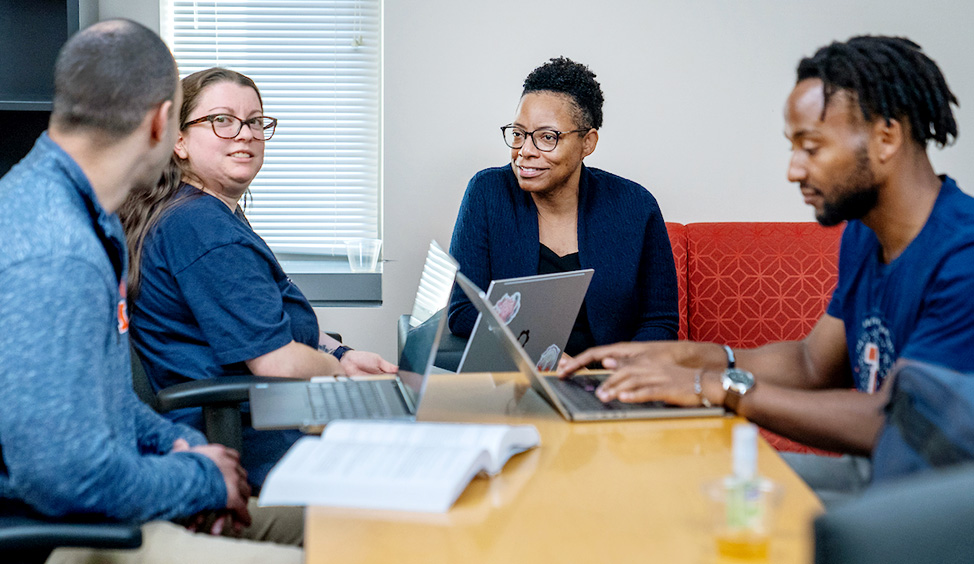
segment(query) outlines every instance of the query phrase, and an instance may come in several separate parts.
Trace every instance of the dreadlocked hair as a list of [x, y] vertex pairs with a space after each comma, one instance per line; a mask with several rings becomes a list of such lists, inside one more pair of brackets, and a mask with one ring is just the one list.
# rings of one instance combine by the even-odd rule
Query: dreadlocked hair
[[557, 57], [533, 70], [524, 81], [522, 96], [532, 92], [546, 91], [564, 94], [571, 98], [577, 110], [574, 117], [578, 127], [600, 129], [603, 118], [602, 107], [604, 99], [600, 85], [595, 79], [595, 74], [587, 66], [564, 57]]
[[924, 147], [931, 138], [941, 147], [953, 143], [958, 135], [957, 124], [949, 105], [960, 106], [936, 63], [923, 53], [919, 45], [906, 38], [882, 36], [856, 36], [844, 43], [835, 42], [818, 50], [812, 57], [802, 59], [797, 70], [797, 82], [811, 78], [819, 78], [824, 84], [824, 99], [823, 118], [831, 96], [840, 90], [853, 93], [867, 122], [880, 115], [889, 125], [891, 119], [908, 122], [913, 140]]

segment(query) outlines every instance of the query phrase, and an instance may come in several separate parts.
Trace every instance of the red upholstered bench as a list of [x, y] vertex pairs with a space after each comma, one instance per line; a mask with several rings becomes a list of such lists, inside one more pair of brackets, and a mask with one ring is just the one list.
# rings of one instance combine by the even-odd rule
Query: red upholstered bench
[[[815, 223], [724, 222], [716, 223], [666, 224], [674, 254], [679, 285], [680, 339], [726, 344], [740, 348], [754, 348], [771, 342], [803, 339], [825, 311], [837, 279], [838, 251], [842, 228], [824, 228]], [[779, 450], [824, 453], [763, 430], [766, 439]]]

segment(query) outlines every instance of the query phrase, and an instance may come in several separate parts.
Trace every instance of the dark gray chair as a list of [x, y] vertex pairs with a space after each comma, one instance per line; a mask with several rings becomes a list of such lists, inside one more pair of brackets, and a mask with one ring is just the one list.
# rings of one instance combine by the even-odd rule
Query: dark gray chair
[[137, 524], [99, 522], [87, 519], [58, 519], [45, 517], [32, 510], [26, 504], [3, 499], [0, 503], [0, 561], [9, 564], [26, 564], [43, 563], [54, 549], [61, 547], [81, 547], [111, 549], [137, 549], [142, 543], [141, 527]]
[[947, 470], [933, 471], [869, 489], [861, 498], [822, 515], [814, 522], [815, 564], [913, 564], [930, 563], [945, 564], [974, 562], [974, 465], [967, 465]]
[[[242, 452], [242, 434], [243, 418], [241, 412], [241, 405], [249, 400], [249, 389], [253, 384], [285, 381], [289, 379], [248, 375], [242, 376], [223, 376], [210, 379], [187, 382], [168, 387], [155, 394], [136, 350], [132, 345], [131, 350], [131, 360], [133, 387], [140, 399], [159, 413], [163, 413], [182, 408], [201, 407], [203, 412], [205, 434], [209, 442], [221, 444]], [[329, 332], [327, 334], [337, 341], [342, 343], [342, 334]]]
[[[453, 372], [456, 372], [467, 343], [467, 339], [453, 334], [446, 328], [441, 336], [434, 362], [434, 366]], [[405, 341], [406, 336], [410, 328], [410, 315], [405, 314], [399, 317], [397, 328], [398, 342], [398, 353], [401, 354]]]
[[242, 417], [240, 407], [242, 403], [249, 401], [249, 389], [251, 385], [262, 382], [282, 381], [278, 378], [251, 376], [230, 376], [186, 382], [169, 387], [154, 393], [141, 361], [133, 346], [131, 353], [133, 387], [141, 400], [149, 405], [157, 412], [163, 413], [183, 408], [202, 407], [205, 433], [209, 442], [221, 444], [242, 452]]

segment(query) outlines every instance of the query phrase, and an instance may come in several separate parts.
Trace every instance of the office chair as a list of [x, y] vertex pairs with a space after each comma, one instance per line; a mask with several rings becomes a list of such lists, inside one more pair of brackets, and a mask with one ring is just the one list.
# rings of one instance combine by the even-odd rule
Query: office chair
[[[249, 390], [252, 385], [260, 383], [282, 382], [290, 379], [249, 375], [233, 376], [223, 376], [209, 379], [186, 382], [168, 387], [155, 393], [150, 383], [134, 344], [131, 348], [131, 361], [133, 386], [139, 398], [160, 414], [178, 409], [202, 407], [204, 422], [204, 432], [209, 442], [221, 444], [242, 453], [242, 421], [241, 404], [249, 400]], [[342, 337], [339, 333], [328, 332], [327, 334], [342, 343]]]
[[8, 564], [28, 564], [43, 563], [54, 549], [61, 547], [82, 547], [108, 549], [137, 549], [142, 543], [142, 533], [139, 524], [99, 522], [88, 520], [48, 518], [34, 511], [25, 504], [11, 500], [2, 500], [0, 504], [0, 560]]
[[[467, 343], [467, 339], [453, 334], [447, 329], [442, 334], [438, 346], [434, 363], [436, 367], [453, 372], [455, 372], [458, 367]], [[406, 336], [411, 328], [410, 320], [411, 316], [407, 314], [402, 314], [399, 319], [397, 325], [398, 343], [398, 352], [401, 356], [402, 349], [405, 343]]]
[[900, 564], [935, 563], [939, 564], [968, 563], [974, 559], [974, 464], [945, 470], [931, 471], [870, 489], [860, 498], [818, 517], [814, 523], [815, 549], [815, 564]]
[[204, 432], [209, 442], [221, 444], [241, 452], [242, 448], [242, 418], [240, 408], [241, 404], [249, 400], [249, 387], [253, 384], [270, 381], [281, 381], [277, 378], [250, 376], [231, 376], [186, 382], [165, 388], [155, 394], [139, 357], [133, 345], [131, 349], [131, 356], [133, 387], [140, 399], [159, 413], [163, 413], [182, 408], [201, 407], [203, 411], [204, 425]]

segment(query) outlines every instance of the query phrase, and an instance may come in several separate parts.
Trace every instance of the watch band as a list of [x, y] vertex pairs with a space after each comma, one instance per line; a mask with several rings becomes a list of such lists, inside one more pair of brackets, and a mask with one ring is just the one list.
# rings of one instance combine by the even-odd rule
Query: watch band
[[736, 368], [736, 358], [733, 350], [729, 345], [724, 344], [722, 346], [727, 356], [728, 363], [727, 364], [727, 368], [731, 369]]
[[726, 392], [724, 402], [724, 407], [735, 414], [739, 413], [738, 412], [738, 408], [742, 395], [738, 392], [732, 389], [727, 389]]
[[339, 362], [346, 353], [351, 350], [355, 350], [350, 347], [342, 345], [331, 351], [329, 351], [331, 355], [335, 357]]

